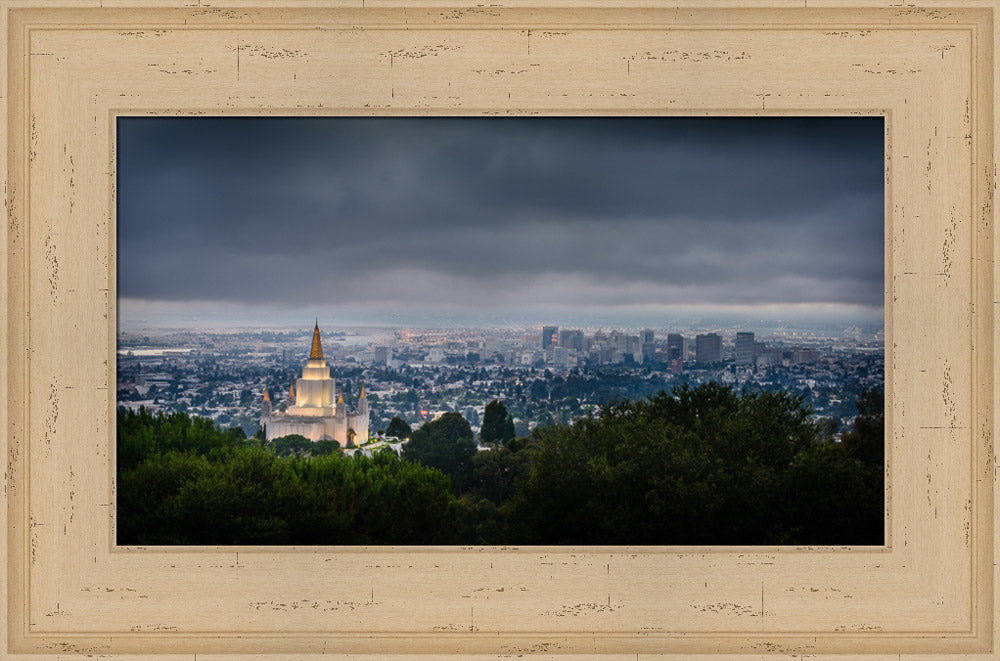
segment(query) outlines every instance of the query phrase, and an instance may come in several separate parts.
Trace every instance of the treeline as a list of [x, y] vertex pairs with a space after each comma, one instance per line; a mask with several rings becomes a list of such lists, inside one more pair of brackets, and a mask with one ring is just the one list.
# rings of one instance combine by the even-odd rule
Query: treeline
[[832, 425], [814, 421], [795, 395], [757, 391], [740, 393], [719, 384], [707, 384], [606, 407], [599, 418], [582, 420], [571, 426], [544, 429], [531, 473], [512, 499], [507, 514], [507, 534], [522, 544], [567, 544], [583, 538], [590, 544], [670, 545], [883, 544], [884, 482], [882, 396], [870, 392], [862, 403], [862, 421], [838, 443], [832, 437]]
[[485, 450], [478, 449], [470, 425], [459, 413], [448, 413], [413, 432], [400, 458], [387, 449], [368, 459], [359, 452], [352, 459], [334, 447], [303, 447], [300, 439], [247, 440], [239, 430], [221, 430], [205, 419], [120, 409], [118, 417], [118, 544], [592, 544], [638, 545], [882, 544], [883, 538], [884, 487], [882, 393], [864, 392], [852, 430], [836, 443], [832, 425], [814, 421], [799, 397], [787, 394], [736, 390], [713, 382], [608, 405], [598, 415], [569, 425], [536, 429], [529, 437], [513, 438], [510, 416], [499, 401], [488, 405], [483, 427]]
[[459, 538], [457, 504], [449, 478], [439, 471], [399, 459], [391, 452], [353, 459], [338, 453], [318, 456], [281, 457], [258, 439], [244, 439], [241, 431], [216, 430], [209, 420], [178, 413], [152, 415], [144, 409], [134, 412], [120, 408], [118, 418], [117, 540], [124, 545], [335, 544], [422, 544], [455, 543]]

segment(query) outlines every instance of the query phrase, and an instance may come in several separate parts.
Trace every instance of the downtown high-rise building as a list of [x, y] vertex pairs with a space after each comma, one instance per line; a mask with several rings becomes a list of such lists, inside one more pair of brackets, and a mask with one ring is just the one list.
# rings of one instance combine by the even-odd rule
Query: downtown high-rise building
[[547, 349], [555, 345], [557, 340], [559, 330], [558, 326], [545, 326], [542, 328], [541, 345], [543, 349]]
[[722, 361], [721, 336], [715, 333], [708, 333], [706, 334], [698, 334], [696, 337], [696, 361], [699, 363], [714, 363]]
[[754, 332], [739, 332], [736, 334], [735, 353], [735, 363], [738, 365], [749, 365], [753, 363], [754, 359]]
[[629, 356], [631, 361], [638, 364], [642, 363], [644, 359], [642, 337], [637, 335], [630, 335], [624, 337], [624, 349], [623, 353], [627, 361]]
[[583, 348], [584, 334], [582, 330], [571, 330], [568, 329], [559, 331], [559, 346], [567, 349], [571, 349], [582, 352]]
[[388, 363], [392, 360], [392, 348], [388, 346], [376, 346], [374, 350], [374, 359], [375, 363], [384, 365]]
[[684, 353], [684, 339], [682, 335], [678, 333], [669, 333], [667, 337], [667, 355], [669, 360], [682, 360], [685, 358]]

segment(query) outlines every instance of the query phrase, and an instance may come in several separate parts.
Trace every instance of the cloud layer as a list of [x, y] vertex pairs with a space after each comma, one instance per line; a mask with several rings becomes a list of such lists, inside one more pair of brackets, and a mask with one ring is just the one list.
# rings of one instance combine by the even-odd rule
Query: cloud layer
[[881, 118], [406, 119], [400, 118], [124, 118], [119, 121], [119, 295], [145, 304], [205, 301], [234, 307], [392, 309], [394, 323], [412, 323], [447, 310], [479, 317], [506, 317], [555, 305], [614, 316], [615, 309], [699, 306], [838, 306], [881, 310], [883, 299], [883, 151]]

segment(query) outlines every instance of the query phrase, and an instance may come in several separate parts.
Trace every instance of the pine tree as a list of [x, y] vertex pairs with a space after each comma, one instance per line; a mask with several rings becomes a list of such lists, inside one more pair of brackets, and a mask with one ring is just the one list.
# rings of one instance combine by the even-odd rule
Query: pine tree
[[508, 416], [508, 412], [504, 404], [499, 400], [493, 400], [487, 404], [485, 410], [481, 427], [480, 436], [481, 441], [485, 444], [493, 444], [505, 440], [506, 423]]
[[405, 439], [409, 438], [412, 430], [410, 426], [401, 418], [395, 415], [390, 422], [386, 430], [386, 435], [392, 437], [396, 437], [401, 439]]
[[506, 443], [509, 441], [514, 439], [516, 435], [515, 427], [513, 417], [508, 413], [506, 420], [505, 425], [502, 442]]

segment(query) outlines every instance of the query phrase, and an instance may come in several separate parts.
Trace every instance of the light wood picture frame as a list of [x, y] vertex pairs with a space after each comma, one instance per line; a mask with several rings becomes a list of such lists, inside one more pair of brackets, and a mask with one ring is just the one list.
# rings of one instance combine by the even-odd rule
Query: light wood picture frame
[[[4, 221], [1, 231], [0, 450], [4, 455], [0, 658], [270, 658], [409, 657], [709, 658], [994, 658], [997, 639], [995, 581], [996, 313], [995, 153], [997, 0], [918, 2], [855, 0], [631, 2], [531, 0], [461, 6], [442, 0], [323, 2], [312, 0], [0, 0]], [[886, 545], [879, 547], [532, 547], [528, 548], [388, 547], [119, 547], [114, 544], [115, 352], [116, 348], [115, 117], [154, 114], [185, 115], [882, 115], [886, 125]]]

